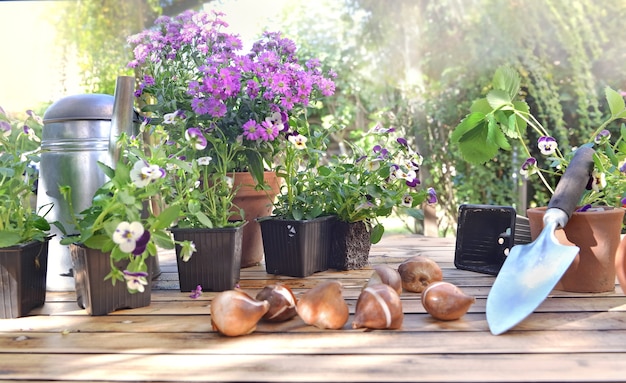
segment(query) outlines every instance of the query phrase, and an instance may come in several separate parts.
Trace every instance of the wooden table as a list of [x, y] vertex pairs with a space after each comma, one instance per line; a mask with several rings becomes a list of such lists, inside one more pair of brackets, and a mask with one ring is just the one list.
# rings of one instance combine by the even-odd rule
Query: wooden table
[[[151, 305], [145, 308], [118, 311], [107, 316], [91, 317], [76, 306], [74, 292], [48, 292], [46, 304], [28, 317], [0, 320], [0, 381], [354, 381], [452, 381], [456, 382], [487, 381], [626, 381], [626, 298], [618, 285], [615, 292], [603, 294], [577, 294], [554, 291], [538, 310], [509, 332], [499, 336], [490, 335], [485, 317], [486, 297], [494, 280], [492, 276], [456, 269], [453, 264], [454, 240], [409, 235], [388, 237], [371, 249], [371, 263], [387, 263], [395, 266], [408, 257], [420, 254], [435, 259], [443, 269], [445, 279], [478, 298], [468, 313], [458, 321], [438, 322], [423, 310], [418, 294], [404, 292], [402, 298], [405, 315], [403, 328], [395, 331], [352, 330], [350, 320], [342, 330], [321, 330], [306, 325], [298, 318], [282, 324], [260, 323], [255, 334], [229, 339], [212, 332], [208, 306], [215, 293], [204, 293], [199, 300], [178, 291], [175, 260], [171, 254], [160, 254], [162, 274], [155, 282]], [[344, 296], [353, 312], [359, 292], [372, 273], [369, 269], [344, 272], [327, 271], [302, 279], [267, 275], [262, 265], [242, 270], [241, 287], [252, 295], [268, 284], [278, 280], [289, 285], [298, 294], [324, 280], [340, 280], [344, 286]]]

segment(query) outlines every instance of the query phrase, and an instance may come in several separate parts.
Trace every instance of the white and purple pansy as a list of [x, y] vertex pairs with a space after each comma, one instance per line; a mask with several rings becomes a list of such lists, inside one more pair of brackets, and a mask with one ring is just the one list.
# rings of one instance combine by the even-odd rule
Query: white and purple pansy
[[611, 135], [609, 130], [604, 129], [598, 133], [594, 138], [594, 143], [599, 144], [608, 143]]
[[128, 290], [132, 291], [145, 292], [145, 287], [148, 283], [147, 278], [149, 273], [141, 271], [132, 272], [125, 269], [123, 272], [127, 285]]
[[204, 136], [199, 128], [188, 128], [185, 132], [185, 139], [197, 150], [204, 150], [207, 146], [207, 140], [205, 136]]
[[131, 180], [135, 186], [140, 187], [144, 187], [153, 182], [161, 178], [165, 177], [166, 173], [164, 169], [161, 168], [157, 165], [151, 165], [143, 160], [138, 160], [133, 166], [130, 172]]
[[[140, 222], [134, 222], [130, 223], [126, 221], [121, 221], [117, 226], [112, 238], [115, 243], [119, 245], [120, 250], [126, 253], [134, 253], [137, 246], [137, 242], [144, 234], [145, 230], [143, 226]], [[144, 245], [144, 251], [145, 249], [145, 243]]]
[[432, 186], [427, 189], [427, 193], [428, 195], [426, 200], [428, 204], [436, 204], [438, 201], [437, 195], [435, 190]]
[[538, 139], [538, 147], [542, 155], [550, 155], [554, 154], [557, 149], [558, 145], [557, 141], [552, 137], [548, 136], [543, 136]]
[[527, 178], [531, 175], [537, 172], [537, 166], [536, 168], [537, 161], [535, 158], [531, 157], [527, 159], [526, 159], [524, 163], [522, 165], [520, 169], [520, 174], [525, 176]]

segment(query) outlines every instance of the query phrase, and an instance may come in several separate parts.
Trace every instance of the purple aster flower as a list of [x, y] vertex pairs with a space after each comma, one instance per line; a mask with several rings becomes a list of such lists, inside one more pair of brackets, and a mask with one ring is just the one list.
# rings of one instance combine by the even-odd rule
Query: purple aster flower
[[244, 124], [242, 128], [243, 130], [243, 137], [249, 140], [256, 140], [260, 138], [260, 129], [258, 125], [255, 121], [251, 119]]

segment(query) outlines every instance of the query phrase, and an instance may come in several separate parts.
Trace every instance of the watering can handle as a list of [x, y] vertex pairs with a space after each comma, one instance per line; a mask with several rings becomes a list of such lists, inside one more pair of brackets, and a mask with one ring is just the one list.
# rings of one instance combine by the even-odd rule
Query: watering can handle
[[114, 96], [114, 101], [111, 120], [111, 127], [109, 137], [109, 157], [111, 161], [111, 167], [115, 167], [120, 157], [120, 153], [117, 142], [122, 133], [133, 134], [133, 123], [134, 111], [133, 107], [134, 101], [134, 94], [135, 78], [131, 76], [118, 76]]
[[594, 151], [592, 148], [583, 146], [576, 150], [575, 154], [565, 172], [559, 181], [552, 197], [548, 205], [548, 209], [544, 217], [544, 223], [551, 222], [557, 222], [559, 226], [564, 227], [572, 214], [575, 210], [592, 174], [594, 162], [593, 161]]

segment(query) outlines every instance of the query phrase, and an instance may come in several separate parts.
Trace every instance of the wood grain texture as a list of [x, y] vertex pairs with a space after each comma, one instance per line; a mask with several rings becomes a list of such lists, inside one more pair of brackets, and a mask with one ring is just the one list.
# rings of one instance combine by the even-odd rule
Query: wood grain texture
[[456, 269], [453, 264], [454, 240], [419, 236], [392, 236], [373, 246], [370, 255], [370, 264], [385, 263], [395, 267], [410, 256], [425, 255], [436, 261], [443, 270], [444, 278], [478, 299], [469, 312], [459, 320], [444, 322], [433, 319], [421, 305], [420, 294], [405, 292], [401, 295], [405, 320], [400, 330], [355, 330], [350, 327], [357, 299], [372, 273], [371, 267], [350, 271], [325, 271], [306, 278], [294, 278], [270, 275], [259, 265], [241, 270], [241, 288], [253, 296], [268, 283], [285, 283], [297, 296], [325, 280], [340, 280], [351, 315], [347, 324], [341, 330], [322, 330], [307, 325], [298, 317], [283, 323], [260, 322], [255, 332], [246, 336], [231, 338], [220, 335], [211, 329], [210, 304], [216, 293], [206, 292], [197, 300], [179, 291], [174, 254], [160, 252], [161, 275], [154, 283], [151, 306], [130, 310], [120, 310], [105, 316], [91, 317], [77, 306], [74, 292], [48, 292], [45, 305], [23, 318], [0, 320], [0, 381], [113, 382], [155, 381], [166, 382], [225, 381], [260, 382], [264, 381], [353, 382], [415, 382], [626, 381], [626, 298], [618, 285], [613, 293], [585, 294], [553, 291], [534, 313], [510, 331], [500, 336], [490, 335], [485, 316], [486, 297], [494, 280], [492, 276]]

